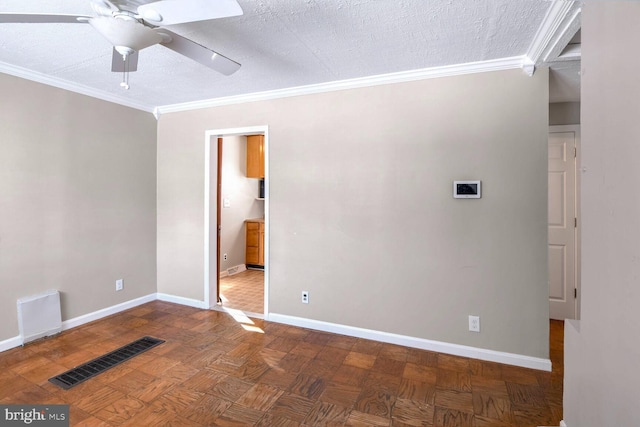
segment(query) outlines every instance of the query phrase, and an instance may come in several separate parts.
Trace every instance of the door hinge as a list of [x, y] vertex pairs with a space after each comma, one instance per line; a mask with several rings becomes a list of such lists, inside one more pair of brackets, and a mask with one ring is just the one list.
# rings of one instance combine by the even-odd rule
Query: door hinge
[[574, 288], [574, 298], [578, 299], [577, 298], [577, 288]]
[[574, 158], [577, 158], [577, 147], [574, 147]]
[[577, 217], [574, 217], [574, 228], [577, 228]]

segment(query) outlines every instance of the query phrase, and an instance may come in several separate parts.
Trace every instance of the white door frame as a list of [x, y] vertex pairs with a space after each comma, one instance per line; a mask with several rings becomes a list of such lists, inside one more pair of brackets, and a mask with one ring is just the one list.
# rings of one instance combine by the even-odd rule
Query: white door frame
[[581, 221], [580, 200], [581, 178], [581, 159], [580, 130], [580, 125], [554, 125], [549, 127], [548, 133], [574, 132], [575, 136], [576, 151], [575, 160], [575, 204], [574, 208], [576, 223], [574, 238], [575, 252], [574, 266], [575, 288], [577, 292], [574, 309], [575, 311], [575, 319], [580, 319], [581, 303], [580, 305], [581, 297]]
[[217, 149], [212, 149], [212, 143], [217, 148], [217, 138], [242, 135], [263, 134], [264, 138], [265, 182], [265, 234], [264, 257], [265, 266], [264, 285], [264, 318], [267, 319], [268, 314], [269, 276], [268, 272], [269, 260], [269, 178], [269, 171], [268, 152], [269, 142], [268, 125], [247, 127], [209, 130], [205, 132], [205, 174], [204, 179], [205, 183], [204, 196], [204, 300], [206, 308], [217, 308], [216, 278], [213, 276], [218, 270], [219, 255], [217, 249], [211, 250], [211, 245], [215, 243], [211, 237], [211, 224], [215, 230], [216, 218], [216, 199], [211, 196], [211, 188], [217, 188]]

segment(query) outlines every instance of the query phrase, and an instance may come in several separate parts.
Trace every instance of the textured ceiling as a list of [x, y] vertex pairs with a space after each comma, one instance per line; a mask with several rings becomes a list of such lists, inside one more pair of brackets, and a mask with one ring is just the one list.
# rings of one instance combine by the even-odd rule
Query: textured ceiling
[[[242, 69], [230, 76], [224, 76], [159, 45], [141, 50], [137, 72], [131, 74], [129, 91], [120, 88], [121, 74], [111, 72], [111, 45], [88, 24], [0, 24], [0, 61], [5, 67], [17, 67], [97, 91], [135, 105], [151, 108], [158, 106], [245, 94], [425, 68], [520, 56], [526, 54], [552, 2], [533, 0], [238, 0], [244, 12], [242, 16], [170, 26], [172, 31], [219, 52], [242, 64]], [[89, 0], [3, 0], [0, 4], [0, 12], [93, 14]]]

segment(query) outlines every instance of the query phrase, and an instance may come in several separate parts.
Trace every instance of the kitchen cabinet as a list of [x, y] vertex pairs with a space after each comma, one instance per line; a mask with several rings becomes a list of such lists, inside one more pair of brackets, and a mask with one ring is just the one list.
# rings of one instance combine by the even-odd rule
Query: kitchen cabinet
[[247, 141], [246, 170], [246, 176], [250, 178], [265, 178], [264, 145], [264, 135], [251, 135], [246, 137]]
[[245, 221], [246, 237], [246, 245], [245, 260], [247, 267], [251, 267], [264, 268], [264, 219], [250, 219]]

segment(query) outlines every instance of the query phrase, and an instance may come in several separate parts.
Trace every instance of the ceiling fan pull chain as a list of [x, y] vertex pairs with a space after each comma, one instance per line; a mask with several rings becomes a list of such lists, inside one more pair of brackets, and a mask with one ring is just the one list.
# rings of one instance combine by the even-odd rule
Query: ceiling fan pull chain
[[129, 59], [129, 55], [125, 54], [123, 54], [124, 67], [123, 68], [123, 80], [120, 84], [120, 86], [126, 90], [128, 90], [130, 86], [129, 85], [129, 67], [130, 63]]

